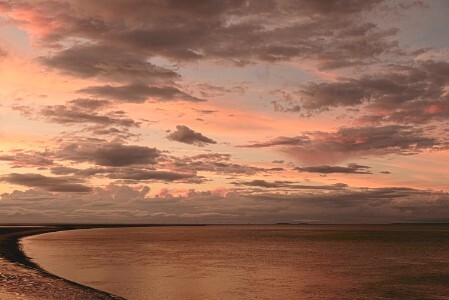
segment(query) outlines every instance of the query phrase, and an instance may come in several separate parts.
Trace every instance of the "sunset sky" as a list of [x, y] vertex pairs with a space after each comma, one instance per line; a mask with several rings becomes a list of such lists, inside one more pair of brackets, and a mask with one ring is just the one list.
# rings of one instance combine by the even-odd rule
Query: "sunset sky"
[[0, 222], [117, 222], [156, 223], [165, 222], [248, 223], [297, 222], [328, 223], [449, 222], [449, 1], [315, 0], [72, 0], [0, 0]]

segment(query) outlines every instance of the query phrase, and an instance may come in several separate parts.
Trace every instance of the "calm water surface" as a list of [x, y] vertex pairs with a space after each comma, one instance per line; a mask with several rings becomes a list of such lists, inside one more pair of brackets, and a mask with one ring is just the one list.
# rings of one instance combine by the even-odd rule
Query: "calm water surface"
[[49, 272], [74, 281], [132, 299], [340, 299], [449, 299], [449, 226], [444, 225], [328, 226], [279, 226], [226, 226], [93, 229], [59, 232], [30, 237], [23, 240], [22, 245], [27, 255]]

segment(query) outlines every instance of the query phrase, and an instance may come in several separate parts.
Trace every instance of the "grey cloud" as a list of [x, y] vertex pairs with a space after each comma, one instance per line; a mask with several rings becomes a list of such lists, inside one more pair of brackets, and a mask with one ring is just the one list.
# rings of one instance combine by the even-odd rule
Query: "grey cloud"
[[340, 183], [335, 184], [331, 185], [309, 185], [299, 184], [295, 182], [289, 181], [283, 181], [277, 180], [272, 182], [261, 179], [256, 179], [251, 181], [243, 181], [233, 182], [233, 184], [241, 186], [259, 187], [268, 188], [280, 188], [285, 191], [286, 190], [336, 190], [348, 187], [346, 184]]
[[290, 146], [305, 145], [309, 143], [310, 143], [310, 137], [305, 135], [301, 136], [293, 137], [278, 137], [274, 139], [264, 142], [257, 142], [250, 144], [237, 146], [237, 147], [248, 148], [260, 148], [276, 146]]
[[419, 124], [435, 120], [445, 120], [449, 115], [449, 99], [446, 88], [449, 83], [449, 63], [442, 61], [430, 61], [413, 62], [407, 65], [388, 65], [376, 73], [363, 76], [357, 79], [351, 78], [340, 78], [334, 82], [312, 82], [303, 86], [300, 90], [286, 96], [281, 100], [273, 101], [276, 110], [285, 111], [323, 111], [338, 107], [347, 107], [360, 106], [362, 114], [358, 121], [369, 123], [392, 122], [406, 124]]
[[268, 188], [276, 188], [289, 186], [287, 185], [291, 182], [288, 182], [282, 181], [268, 182], [264, 180], [252, 180], [254, 181], [246, 182], [240, 182], [235, 184], [239, 184], [247, 186], [252, 186]]
[[257, 187], [270, 188], [282, 188], [283, 190], [287, 189], [300, 190], [336, 190], [345, 188], [348, 186], [345, 184], [339, 183], [332, 185], [304, 185], [289, 181], [276, 181], [270, 182], [259, 179], [249, 181], [245, 181], [233, 182], [233, 184], [243, 186]]
[[89, 192], [92, 190], [90, 187], [80, 184], [78, 180], [73, 179], [69, 178], [53, 177], [49, 177], [39, 174], [28, 173], [24, 174], [12, 173], [0, 177], [0, 181], [6, 182], [12, 184], [23, 185], [29, 187], [34, 187], [41, 188], [48, 191], [55, 192]]
[[205, 136], [199, 132], [197, 132], [183, 125], [177, 125], [176, 130], [172, 132], [167, 136], [168, 140], [175, 141], [188, 144], [192, 144], [198, 146], [203, 146], [207, 144], [216, 144], [216, 141], [213, 140]]
[[72, 167], [59, 166], [57, 167], [51, 168], [51, 172], [54, 174], [59, 175], [65, 175], [72, 174], [76, 176], [87, 177], [99, 175], [109, 174], [120, 170], [127, 167], [105, 167], [101, 166], [99, 167], [97, 166], [85, 168], [84, 169]]
[[[48, 120], [51, 122], [67, 125], [74, 124], [90, 123], [104, 125], [116, 125], [126, 127], [139, 127], [139, 123], [129, 118], [125, 118], [121, 115], [117, 115], [110, 111], [107, 115], [92, 111], [92, 109], [80, 109], [80, 106], [53, 105], [55, 106], [47, 106], [41, 109], [40, 113]], [[89, 104], [85, 103], [85, 105], [93, 106], [99, 103], [90, 102]]]
[[[245, 93], [246, 88], [241, 86], [236, 85], [232, 86], [218, 86], [210, 84], [204, 83], [200, 83], [202, 84], [197, 84], [197, 88], [200, 89], [201, 95], [208, 98], [210, 97], [214, 97], [221, 96], [225, 94], [232, 93], [242, 94]], [[203, 111], [199, 110], [200, 113], [208, 114], [209, 113], [215, 112], [216, 111], [201, 110]]]
[[51, 168], [51, 173], [57, 175], [65, 175], [77, 173], [75, 172], [79, 171], [79, 169], [70, 167], [61, 166], [58, 166]]
[[196, 177], [196, 174], [188, 173], [180, 173], [168, 171], [149, 170], [139, 169], [125, 169], [123, 170], [116, 170], [115, 172], [111, 172], [109, 178], [114, 179], [123, 179], [141, 181], [153, 180], [168, 181], [170, 182], [175, 181], [182, 181], [186, 180], [190, 181], [192, 179]]
[[193, 162], [185, 166], [188, 170], [193, 169], [191, 170], [201, 171], [214, 172], [220, 174], [241, 174], [248, 175], [255, 174], [260, 172], [267, 171], [264, 169], [255, 167], [247, 165], [243, 165], [235, 163], [217, 162], [208, 163], [200, 162]]
[[[343, 106], [352, 106], [360, 104], [365, 100], [369, 100], [371, 96], [368, 90], [367, 90], [362, 86], [355, 84], [353, 79], [349, 79], [343, 84], [338, 85], [331, 83], [310, 83], [300, 91], [298, 93], [301, 98], [302, 108], [314, 110], [315, 109], [323, 110], [330, 107]], [[390, 84], [387, 80], [383, 82]]]
[[280, 167], [273, 167], [275, 168], [270, 168], [265, 170], [269, 172], [270, 171], [272, 171], [277, 172], [285, 170], [284, 168]]
[[[432, 100], [440, 98], [445, 92], [441, 89], [449, 82], [448, 78], [449, 74], [449, 64], [445, 62], [424, 61], [416, 63], [410, 66], [388, 66], [385, 71], [380, 73], [363, 77], [359, 79], [342, 79], [336, 83], [330, 83], [312, 84], [306, 87], [301, 93], [305, 96], [304, 101], [304, 107], [313, 109], [320, 108], [324, 106], [346, 106], [368, 102], [374, 108], [381, 108], [390, 110], [410, 101], [422, 100]], [[332, 93], [334, 96], [332, 101], [331, 97]]]
[[414, 128], [409, 126], [393, 125], [387, 125], [376, 127], [372, 126], [362, 127], [343, 127], [335, 132], [310, 132], [303, 136], [289, 138], [281, 137], [265, 142], [249, 144], [240, 147], [256, 148], [269, 147], [280, 147], [281, 150], [305, 164], [328, 163], [333, 163], [353, 157], [357, 157], [369, 155], [380, 155], [395, 154], [406, 155], [415, 154], [427, 149], [437, 149], [441, 147], [446, 147], [441, 142], [435, 138], [424, 136], [424, 129]]
[[3, 48], [0, 43], [0, 60], [1, 60], [6, 57], [8, 56], [8, 52], [4, 49]]
[[17, 150], [6, 154], [0, 154], [0, 161], [8, 161], [13, 168], [20, 168], [47, 167], [52, 166], [54, 162], [53, 161], [52, 152], [27, 151], [21, 150]]
[[[344, 189], [330, 193], [323, 193], [319, 192], [312, 194], [304, 195], [298, 194], [282, 195], [278, 195], [267, 193], [252, 194], [248, 196], [256, 200], [270, 202], [276, 200], [282, 203], [290, 203], [290, 205], [301, 205], [302, 209], [308, 213], [300, 213], [303, 218], [317, 217], [320, 220], [324, 220], [318, 215], [326, 214], [325, 220], [332, 219], [337, 222], [343, 221], [347, 223], [370, 222], [421, 222], [424, 220], [438, 220], [437, 223], [447, 219], [440, 210], [447, 211], [448, 193], [397, 187], [390, 188], [381, 188], [371, 189], [367, 188], [359, 189]], [[425, 217], [423, 214], [424, 207], [426, 207]]]
[[50, 67], [56, 68], [75, 76], [83, 78], [97, 76], [107, 80], [122, 81], [129, 81], [142, 80], [148, 83], [168, 83], [181, 77], [176, 72], [153, 64], [148, 62], [146, 57], [142, 57], [135, 53], [131, 54], [122, 49], [104, 45], [88, 45], [78, 45], [58, 52], [52, 56], [46, 57], [40, 57], [40, 61]]
[[122, 173], [124, 168], [118, 167], [91, 167], [83, 169], [73, 168], [75, 167], [56, 166], [58, 167], [55, 167], [51, 168], [51, 173], [57, 175], [65, 175], [72, 174], [76, 176], [85, 177], [97, 176], [99, 175], [104, 177], [104, 175], [109, 175], [105, 177], [107, 177], [111, 174], [115, 174], [113, 173], [121, 171]]
[[155, 164], [158, 157], [161, 155], [159, 150], [143, 146], [131, 145], [125, 145], [117, 143], [106, 143], [84, 142], [78, 143], [70, 143], [65, 145], [57, 152], [57, 156], [62, 159], [83, 162], [85, 161], [90, 162], [103, 166], [124, 166], [140, 164]]
[[201, 160], [211, 162], [225, 161], [229, 161], [231, 157], [231, 155], [230, 154], [222, 153], [207, 153], [203, 154], [199, 154], [189, 157], [190, 160], [195, 160], [193, 161]]
[[[396, 41], [391, 38], [395, 36], [397, 30], [393, 28], [385, 29], [367, 21], [365, 15], [375, 8], [379, 8], [383, 1], [353, 1], [349, 3], [340, 1], [330, 3], [325, 1], [282, 1], [241, 0], [225, 1], [200, 1], [187, 5], [181, 1], [127, 1], [126, 5], [117, 1], [108, 2], [79, 0], [69, 4], [52, 1], [42, 1], [38, 3], [31, 1], [24, 1], [13, 5], [9, 2], [3, 1], [3, 11], [15, 22], [20, 24], [24, 22], [23, 15], [33, 14], [33, 18], [27, 19], [31, 26], [35, 24], [51, 24], [45, 32], [34, 33], [44, 45], [56, 47], [73, 38], [86, 40], [101, 47], [123, 48], [126, 52], [134, 52], [151, 57], [162, 56], [175, 61], [185, 61], [203, 59], [219, 59], [241, 64], [259, 61], [266, 61], [270, 62], [294, 59], [314, 59], [324, 68], [332, 68], [369, 63], [382, 55], [395, 55], [400, 54]], [[84, 73], [85, 62], [79, 66], [67, 65], [67, 61], [56, 56], [52, 60], [46, 61], [79, 73]], [[391, 5], [390, 10], [402, 9]], [[60, 56], [67, 56], [67, 49]], [[51, 16], [48, 11], [54, 12]]]
[[110, 127], [106, 128], [100, 124], [85, 128], [83, 131], [91, 132], [92, 134], [100, 136], [106, 136], [113, 137], [113, 141], [116, 142], [125, 142], [131, 139], [132, 138], [137, 138], [141, 135], [130, 132], [129, 128], [125, 127], [115, 128], [117, 127]]
[[87, 132], [99, 135], [107, 135], [113, 137], [116, 141], [123, 140], [127, 140], [132, 137], [137, 137], [138, 135], [130, 132], [128, 128], [140, 127], [141, 122], [135, 121], [127, 116], [124, 111], [111, 110], [112, 101], [89, 99], [75, 99], [67, 102], [65, 105], [48, 105], [38, 109], [34, 109], [27, 106], [12, 106], [12, 109], [20, 111], [22, 115], [30, 119], [34, 120], [36, 116], [49, 122], [70, 126], [74, 125], [80, 127], [82, 132]]
[[173, 163], [173, 169], [189, 172], [187, 171], [204, 172], [210, 172], [218, 174], [240, 176], [252, 175], [265, 172], [265, 173], [281, 171], [285, 169], [279, 168], [268, 168], [270, 169], [256, 167], [248, 165], [244, 165], [235, 163], [227, 162], [215, 162], [193, 161], [185, 161], [179, 160]]
[[4, 222], [47, 222], [50, 217], [53, 221], [112, 222], [149, 222], [187, 222], [195, 220], [200, 222], [213, 223], [220, 221], [235, 223], [252, 220], [262, 223], [272, 223], [289, 220], [313, 220], [320, 223], [368, 223], [417, 222], [447, 222], [449, 213], [449, 193], [397, 187], [371, 189], [350, 187], [328, 190], [324, 189], [291, 191], [286, 193], [249, 190], [245, 192], [236, 193], [231, 190], [225, 195], [212, 191], [199, 191], [191, 190], [183, 196], [172, 196], [169, 191], [162, 191], [156, 196], [148, 196], [148, 187], [132, 187], [112, 184], [102, 188], [94, 188], [91, 194], [76, 194], [76, 202], [71, 194], [63, 193], [56, 194], [37, 190], [17, 191], [1, 194], [0, 216]]
[[199, 114], [204, 115], [213, 114], [217, 112], [216, 110], [201, 109], [197, 109], [193, 108], [193, 110], [198, 112]]
[[68, 101], [68, 104], [79, 109], [88, 110], [99, 110], [107, 107], [113, 104], [111, 103], [113, 102], [106, 100], [89, 99], [83, 98], [79, 98], [72, 100]]
[[157, 101], [179, 101], [200, 102], [205, 100], [190, 95], [172, 86], [164, 86], [160, 87], [156, 86], [150, 86], [140, 83], [127, 84], [129, 85], [115, 86], [108, 85], [100, 86], [92, 86], [78, 90], [79, 93], [83, 93], [95, 96], [103, 97], [114, 100], [135, 103], [142, 103], [148, 100]]
[[272, 163], [277, 164], [282, 164], [286, 161], [282, 160], [275, 160], [273, 161], [272, 162]]
[[103, 178], [126, 180], [131, 183], [139, 181], [156, 181], [171, 182], [175, 181], [180, 182], [199, 183], [205, 180], [197, 176], [195, 172], [177, 172], [162, 170], [156, 170], [144, 167], [108, 167], [104, 168], [100, 167], [93, 167], [84, 169], [80, 169], [69, 167], [59, 166], [51, 169], [52, 174], [63, 175], [73, 174], [76, 176], [88, 177], [93, 176], [97, 176]]
[[[204, 177], [198, 176], [196, 172], [212, 172], [212, 173], [238, 176], [283, 171], [283, 168], [263, 168], [239, 164], [231, 162], [231, 155], [226, 153], [203, 153], [188, 157], [174, 157], [165, 155], [159, 150], [142, 146], [132, 146], [109, 142], [99, 139], [88, 139], [75, 136], [68, 140], [63, 139], [57, 142], [63, 143], [61, 148], [49, 153], [48, 157], [57, 161], [46, 167], [55, 175], [70, 175], [84, 177], [89, 177], [93, 176], [103, 178], [142, 181], [148, 180], [175, 181], [198, 183], [205, 181]], [[98, 165], [86, 168], [77, 168], [66, 161], [79, 162], [88, 162]]]
[[347, 167], [337, 166], [333, 166], [323, 165], [319, 166], [299, 167], [295, 168], [295, 170], [297, 170], [301, 172], [318, 173], [329, 174], [333, 173], [354, 174], [373, 174], [368, 170], [370, 167], [352, 163], [347, 165]]
[[167, 162], [167, 167], [176, 170], [180, 170], [186, 172], [211, 172], [219, 174], [231, 175], [252, 175], [261, 172], [277, 171], [275, 168], [267, 169], [255, 167], [248, 165], [244, 165], [231, 162], [231, 157], [229, 154], [215, 153], [209, 153], [207, 154], [201, 154], [193, 156], [179, 158], [175, 157], [171, 157], [171, 160]]

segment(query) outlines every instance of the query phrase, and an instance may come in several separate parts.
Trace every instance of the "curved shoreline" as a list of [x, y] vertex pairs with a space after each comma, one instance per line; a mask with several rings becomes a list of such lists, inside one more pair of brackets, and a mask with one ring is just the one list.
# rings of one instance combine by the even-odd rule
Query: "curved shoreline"
[[[58, 276], [47, 271], [37, 264], [31, 261], [24, 252], [20, 243], [21, 239], [36, 235], [61, 231], [83, 229], [88, 229], [109, 227], [113, 226], [95, 226], [77, 225], [73, 226], [61, 225], [48, 225], [50, 226], [31, 227], [6, 227], [0, 228], [0, 257], [23, 268], [34, 270], [44, 277], [55, 280], [61, 283], [67, 284], [71, 286], [79, 289], [91, 295], [95, 299], [108, 299], [121, 300], [125, 298], [78, 283]], [[27, 296], [34, 297], [33, 295], [29, 295]], [[19, 276], [21, 274], [15, 274]]]
[[17, 295], [17, 299], [53, 299], [57, 300], [62, 299], [93, 299], [97, 300], [101, 299], [122, 300], [126, 298], [111, 294], [58, 276], [47, 271], [29, 258], [24, 252], [20, 243], [21, 239], [32, 236], [37, 235], [61, 231], [87, 229], [109, 228], [140, 227], [179, 226], [205, 226], [201, 224], [190, 225], [182, 224], [161, 225], [157, 224], [91, 224], [63, 225], [59, 224], [31, 225], [21, 225], [17, 224], [13, 225], [0, 225], [0, 296], [4, 293], [6, 295], [10, 293]]

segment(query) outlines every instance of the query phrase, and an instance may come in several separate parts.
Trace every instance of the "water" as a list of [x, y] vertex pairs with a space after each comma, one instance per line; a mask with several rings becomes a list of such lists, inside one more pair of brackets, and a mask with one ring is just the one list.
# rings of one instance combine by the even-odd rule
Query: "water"
[[449, 299], [449, 226], [444, 225], [326, 226], [295, 226], [277, 225], [273, 226], [236, 226], [168, 227], [94, 229], [59, 232], [26, 238], [23, 242], [24, 251], [46, 270], [65, 278], [131, 299], [342, 299]]

